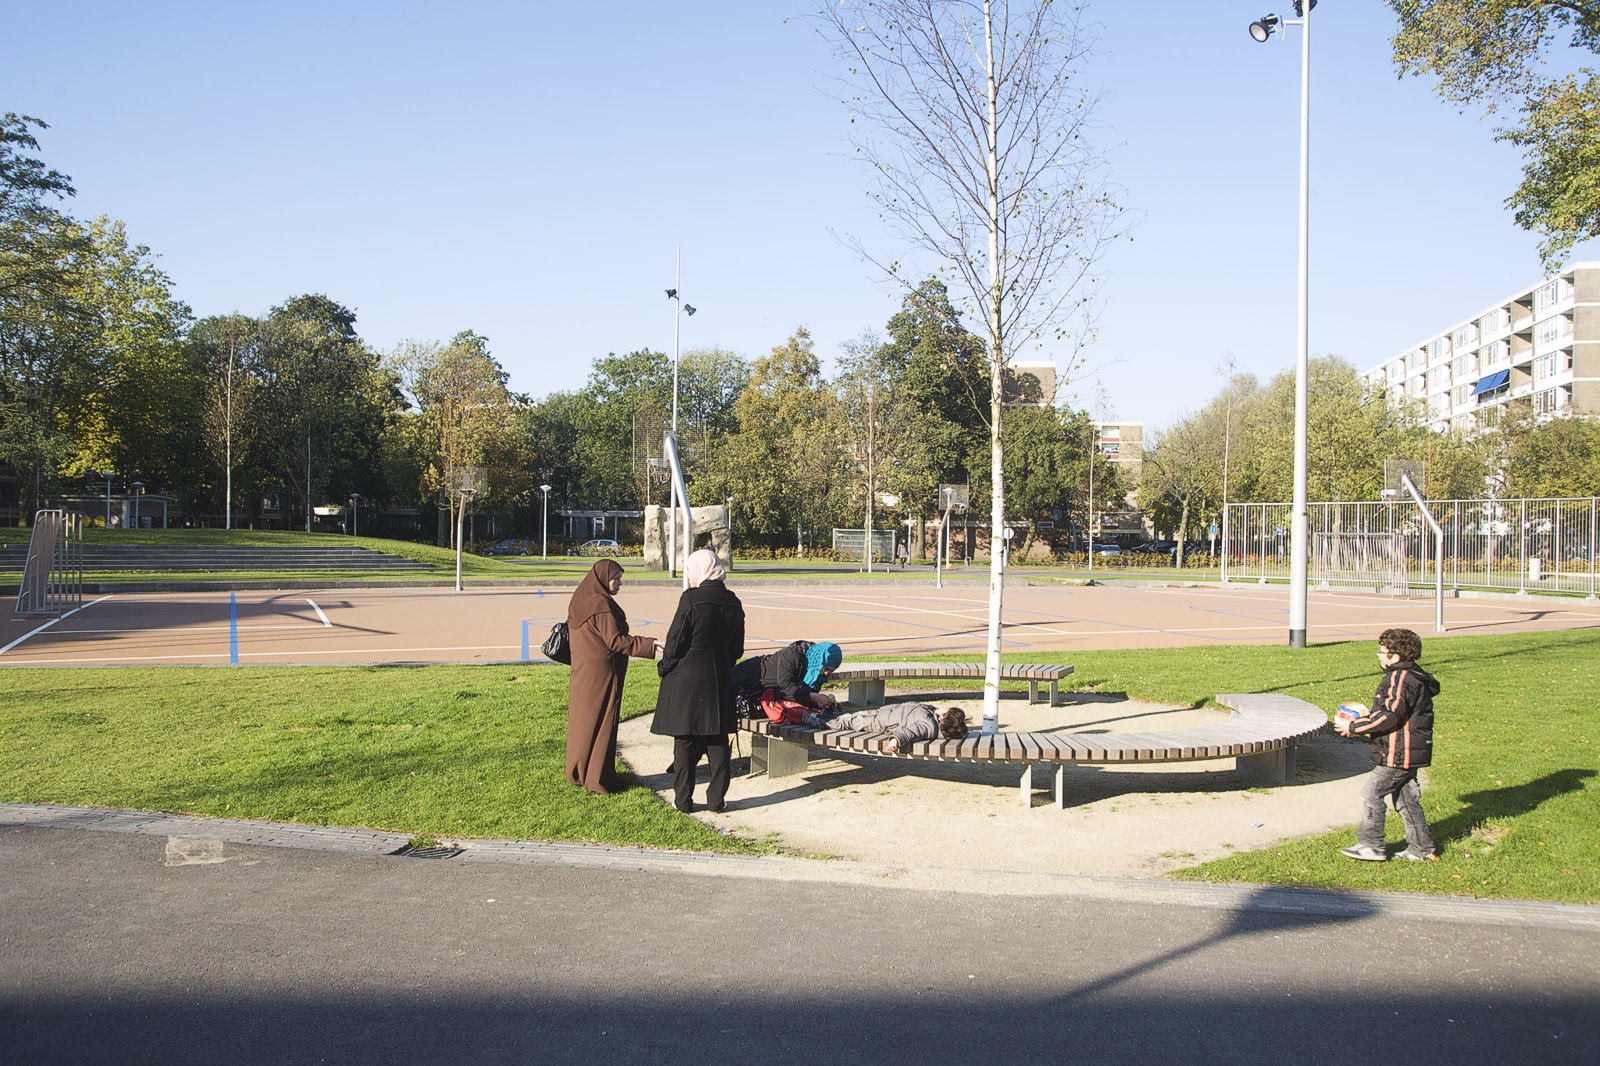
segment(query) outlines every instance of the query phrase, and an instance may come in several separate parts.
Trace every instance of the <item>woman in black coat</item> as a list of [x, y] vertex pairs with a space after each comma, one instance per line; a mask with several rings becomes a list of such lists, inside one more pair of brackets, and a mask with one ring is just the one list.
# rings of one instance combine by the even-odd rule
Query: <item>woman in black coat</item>
[[715, 552], [708, 548], [692, 553], [684, 569], [690, 586], [682, 595], [657, 666], [662, 681], [651, 729], [656, 734], [674, 736], [675, 807], [680, 811], [691, 812], [695, 773], [702, 754], [708, 757], [710, 777], [705, 801], [712, 812], [723, 811], [730, 778], [729, 734], [736, 726], [735, 692], [731, 677], [732, 666], [744, 652], [744, 612], [738, 597], [724, 586], [725, 570]]

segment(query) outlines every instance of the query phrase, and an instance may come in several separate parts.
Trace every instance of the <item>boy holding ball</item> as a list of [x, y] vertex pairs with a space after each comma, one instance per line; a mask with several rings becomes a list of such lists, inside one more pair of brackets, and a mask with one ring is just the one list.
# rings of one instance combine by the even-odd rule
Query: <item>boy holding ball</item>
[[1421, 806], [1418, 770], [1431, 764], [1433, 717], [1432, 697], [1441, 690], [1437, 680], [1416, 664], [1421, 652], [1421, 639], [1411, 630], [1391, 628], [1379, 636], [1378, 661], [1384, 671], [1371, 708], [1353, 719], [1340, 715], [1335, 720], [1335, 730], [1345, 736], [1371, 737], [1373, 768], [1363, 789], [1363, 814], [1358, 827], [1358, 844], [1341, 850], [1349, 858], [1366, 861], [1387, 861], [1384, 844], [1385, 799], [1391, 801], [1404, 823], [1407, 846], [1400, 857], [1416, 861], [1436, 861], [1437, 855]]

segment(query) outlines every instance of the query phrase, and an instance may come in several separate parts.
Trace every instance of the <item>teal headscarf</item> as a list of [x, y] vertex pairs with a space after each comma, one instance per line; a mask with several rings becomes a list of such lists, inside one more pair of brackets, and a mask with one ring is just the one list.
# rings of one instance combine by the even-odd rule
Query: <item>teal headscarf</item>
[[812, 644], [806, 653], [807, 670], [803, 680], [805, 685], [812, 688], [816, 687], [823, 671], [837, 668], [842, 660], [842, 652], [838, 645], [826, 641]]

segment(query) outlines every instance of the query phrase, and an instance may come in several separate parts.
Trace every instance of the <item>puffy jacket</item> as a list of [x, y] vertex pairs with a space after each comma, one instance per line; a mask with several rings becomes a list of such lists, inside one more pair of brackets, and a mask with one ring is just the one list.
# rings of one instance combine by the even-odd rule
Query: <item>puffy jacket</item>
[[738, 690], [754, 696], [767, 689], [774, 689], [782, 699], [811, 706], [811, 697], [815, 690], [804, 682], [808, 666], [806, 655], [814, 642], [796, 641], [779, 650], [763, 656], [753, 656], [737, 664], [733, 671], [733, 683]]
[[1414, 662], [1402, 661], [1387, 668], [1378, 686], [1370, 712], [1350, 723], [1350, 735], [1369, 737], [1372, 742], [1371, 760], [1374, 764], [1402, 769], [1423, 767], [1431, 764], [1433, 722], [1433, 698], [1440, 690], [1439, 682]]
[[895, 736], [900, 751], [904, 752], [913, 742], [937, 739], [941, 733], [936, 713], [931, 705], [915, 702], [904, 702], [837, 716], [828, 723], [829, 728], [836, 729], [887, 732]]

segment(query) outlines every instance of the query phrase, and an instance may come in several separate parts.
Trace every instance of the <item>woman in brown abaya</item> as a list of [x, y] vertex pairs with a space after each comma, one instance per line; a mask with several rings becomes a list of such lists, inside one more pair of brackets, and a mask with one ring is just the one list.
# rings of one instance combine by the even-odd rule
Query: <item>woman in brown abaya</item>
[[652, 638], [630, 636], [626, 617], [614, 597], [620, 586], [623, 569], [615, 560], [603, 559], [597, 562], [575, 591], [570, 602], [568, 619], [571, 663], [566, 751], [566, 774], [569, 781], [598, 794], [609, 794], [619, 788], [615, 762], [620, 703], [629, 656], [654, 659], [657, 645]]

